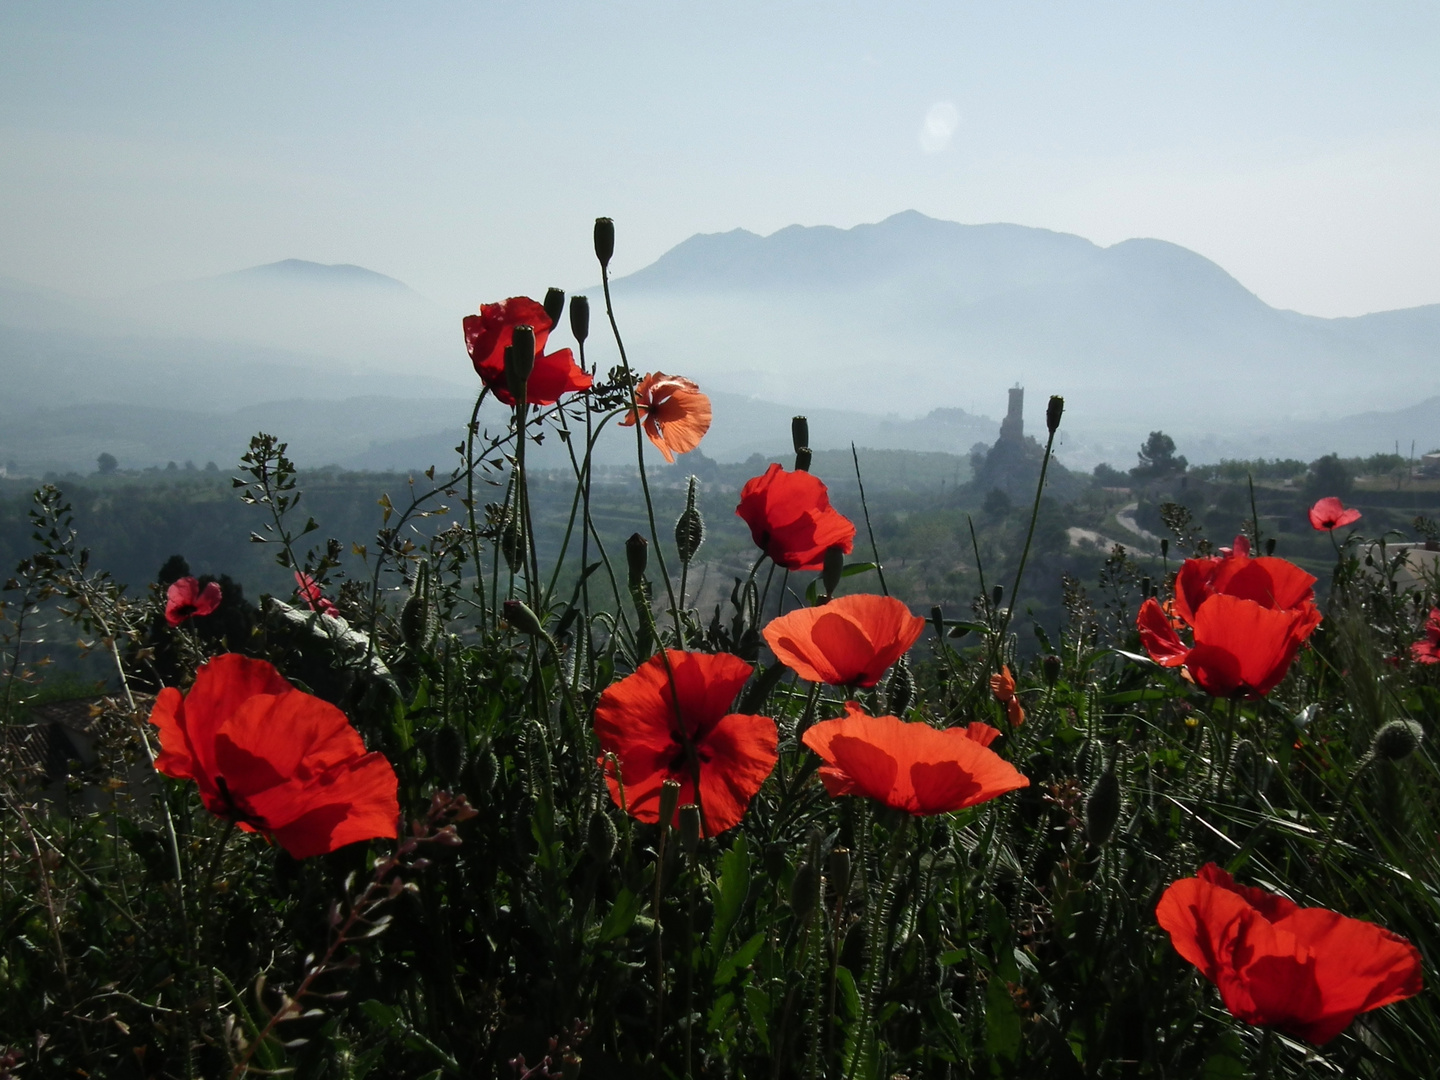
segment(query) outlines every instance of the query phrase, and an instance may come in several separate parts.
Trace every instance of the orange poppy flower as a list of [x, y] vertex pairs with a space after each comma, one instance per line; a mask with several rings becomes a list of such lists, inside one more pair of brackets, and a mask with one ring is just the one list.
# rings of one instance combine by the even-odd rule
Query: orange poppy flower
[[825, 484], [807, 471], [785, 471], [779, 463], [772, 463], [763, 475], [751, 479], [743, 486], [736, 512], [749, 526], [755, 543], [776, 563], [791, 570], [817, 570], [822, 568], [825, 551], [834, 545], [847, 555], [853, 550], [856, 526], [831, 506]]
[[778, 659], [803, 679], [832, 685], [873, 687], [887, 669], [913, 645], [924, 628], [925, 620], [911, 615], [905, 604], [893, 598], [862, 594], [837, 598], [822, 606], [796, 610], [772, 620], [763, 630], [764, 638]]
[[668, 779], [681, 784], [675, 822], [678, 826], [678, 807], [693, 802], [700, 806], [707, 837], [737, 826], [756, 792], [773, 770], [778, 756], [778, 731], [771, 717], [730, 713], [730, 706], [754, 669], [736, 656], [667, 650], [664, 660], [658, 654], [640, 665], [634, 673], [605, 689], [594, 711], [594, 730], [605, 755], [600, 759], [613, 800], [639, 821], [658, 823], [661, 786]]
[[[1166, 667], [1184, 666], [1190, 677], [1212, 696], [1261, 696], [1273, 689], [1285, 675], [1299, 650], [1322, 619], [1312, 597], [1315, 578], [1287, 561], [1273, 557], [1251, 558], [1243, 538], [1237, 538], [1234, 549], [1225, 556], [1186, 560], [1177, 576], [1174, 601], [1170, 617], [1154, 598], [1146, 599], [1136, 618], [1141, 640], [1152, 659]], [[1193, 646], [1187, 646], [1171, 622], [1175, 616], [1193, 631]]]
[[1321, 908], [1302, 908], [1282, 896], [1238, 884], [1220, 867], [1208, 863], [1193, 877], [1171, 883], [1156, 908], [1157, 923], [1169, 933], [1175, 949], [1218, 988], [1226, 1008], [1237, 1018], [1253, 1025], [1272, 1026], [1321, 1046], [1349, 1026], [1356, 1015], [1414, 995], [1423, 989], [1420, 953], [1409, 941], [1374, 924]]
[[1420, 663], [1431, 664], [1440, 663], [1440, 608], [1431, 608], [1425, 629], [1426, 635], [1425, 639], [1412, 643], [1410, 648], [1412, 659]]
[[1012, 726], [1019, 726], [1025, 720], [1025, 712], [1016, 695], [1016, 683], [1007, 665], [1003, 665], [1000, 673], [992, 675], [989, 680], [989, 685], [993, 695], [998, 702], [1006, 706], [1007, 716]]
[[171, 686], [160, 691], [149, 719], [158, 728], [161, 750], [155, 765], [165, 776], [196, 781], [205, 808], [247, 830], [269, 834], [296, 859], [329, 852], [356, 841], [397, 836], [397, 779], [386, 757], [377, 752], [368, 753], [359, 735], [339, 708], [292, 687], [269, 662], [226, 653], [201, 666], [187, 696]]
[[870, 716], [855, 702], [846, 703], [846, 716], [814, 724], [802, 736], [804, 743], [825, 761], [818, 771], [831, 796], [854, 794], [876, 799], [886, 805], [919, 816], [939, 814], [973, 806], [1029, 784], [1029, 780], [987, 747], [1000, 733], [984, 723], [972, 723], [966, 728], [936, 729], [922, 722], [907, 723], [893, 716]]
[[646, 434], [668, 462], [673, 463], [675, 453], [685, 453], [696, 448], [711, 425], [712, 413], [710, 399], [700, 391], [697, 384], [686, 378], [655, 372], [645, 376], [635, 389], [636, 406], [620, 422], [621, 426], [633, 426], [637, 421], [637, 415], [644, 415], [643, 425]]
[[516, 403], [507, 386], [504, 369], [504, 351], [512, 344], [515, 326], [528, 325], [534, 329], [536, 354], [533, 368], [527, 383], [527, 402], [532, 405], [551, 405], [565, 394], [589, 389], [594, 379], [576, 364], [571, 350], [567, 348], [548, 355], [542, 355], [553, 323], [541, 304], [527, 297], [513, 297], [499, 303], [483, 304], [478, 315], [466, 316], [463, 321], [466, 346], [477, 374], [498, 399], [509, 405]]

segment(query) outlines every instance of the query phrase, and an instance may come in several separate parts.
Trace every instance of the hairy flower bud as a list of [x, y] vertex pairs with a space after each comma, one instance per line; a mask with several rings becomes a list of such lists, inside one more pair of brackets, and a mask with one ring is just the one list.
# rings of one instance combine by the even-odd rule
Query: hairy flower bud
[[827, 871], [832, 888], [839, 894], [843, 894], [848, 890], [851, 865], [851, 854], [848, 848], [842, 847], [836, 847], [830, 853], [827, 860]]
[[588, 825], [586, 843], [588, 854], [599, 864], [608, 864], [613, 857], [618, 841], [616, 826], [608, 813], [598, 808], [592, 813]]
[[941, 606], [936, 605], [931, 608], [931, 618], [937, 637], [943, 640], [945, 633], [943, 610]]
[[508, 517], [501, 533], [500, 542], [501, 552], [507, 567], [512, 574], [517, 573], [523, 565], [524, 555], [524, 533], [518, 511], [513, 511]]
[[597, 258], [603, 268], [607, 268], [614, 253], [615, 236], [613, 220], [607, 217], [601, 217], [596, 219], [594, 227], [594, 247]]
[[794, 416], [792, 420], [792, 443], [796, 456], [795, 471], [800, 472], [809, 470], [812, 458], [812, 453], [809, 446], [809, 436], [808, 419], [803, 416]]
[[523, 325], [514, 327], [512, 344], [506, 348], [504, 356], [504, 371], [507, 389], [518, 404], [523, 404], [527, 399], [528, 382], [534, 367], [535, 355], [535, 336], [533, 327]]
[[432, 759], [431, 764], [436, 774], [445, 785], [453, 787], [458, 784], [460, 772], [464, 768], [466, 747], [463, 736], [455, 726], [445, 725], [435, 731], [431, 748]]
[[903, 657], [894, 665], [886, 686], [886, 695], [889, 712], [894, 716], [903, 717], [912, 703], [914, 695], [914, 681], [907, 662]]
[[677, 520], [675, 528], [675, 541], [682, 565], [688, 565], [704, 541], [704, 523], [703, 518], [696, 504], [698, 477], [690, 476], [688, 484], [686, 507]]
[[558, 326], [560, 318], [563, 313], [565, 304], [565, 292], [561, 289], [552, 287], [547, 290], [543, 303], [546, 314], [550, 318], [552, 326]]
[[825, 591], [825, 596], [827, 600], [832, 597], [841, 580], [844, 567], [844, 551], [837, 545], [829, 548], [825, 551], [822, 572], [822, 581]]
[[632, 590], [641, 586], [648, 563], [648, 540], [638, 532], [632, 534], [626, 541], [625, 545], [628, 574], [628, 584]]
[[580, 294], [571, 298], [569, 308], [571, 332], [577, 343], [582, 344], [588, 339], [590, 316], [588, 297]]
[[1101, 846], [1108, 842], [1112, 836], [1121, 811], [1121, 797], [1120, 786], [1113, 767], [1102, 772], [1087, 795], [1084, 807], [1084, 827], [1087, 838], [1094, 845]]
[[1403, 719], [1397, 719], [1384, 724], [1375, 734], [1372, 744], [1372, 752], [1376, 755], [1392, 761], [1402, 760], [1416, 751], [1424, 737], [1424, 730], [1416, 721]]
[[428, 647], [439, 630], [439, 618], [432, 601], [429, 563], [422, 559], [417, 566], [410, 595], [401, 608], [400, 625], [403, 642], [412, 650], [420, 650]]
[[1047, 686], [1054, 687], [1058, 680], [1062, 669], [1062, 662], [1060, 656], [1051, 654], [1044, 657], [1042, 661], [1042, 673]]
[[1057, 395], [1052, 395], [1049, 400], [1046, 415], [1047, 431], [1053, 435], [1059, 427], [1064, 408], [1064, 397]]
[[505, 620], [513, 629], [528, 636], [537, 637], [544, 636], [544, 631], [540, 621], [536, 615], [523, 601], [511, 599], [504, 601], [502, 606]]
[[991, 608], [996, 611], [1001, 607], [1004, 595], [1004, 586], [998, 584], [992, 587], [991, 596]]

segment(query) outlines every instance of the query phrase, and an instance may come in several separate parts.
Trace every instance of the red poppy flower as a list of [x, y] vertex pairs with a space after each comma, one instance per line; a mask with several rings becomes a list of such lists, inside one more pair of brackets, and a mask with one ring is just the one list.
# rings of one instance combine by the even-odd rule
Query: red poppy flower
[[216, 582], [210, 582], [202, 588], [195, 577], [188, 576], [177, 579], [167, 590], [166, 619], [171, 626], [178, 626], [193, 616], [208, 616], [218, 608], [222, 598], [221, 586]]
[[159, 730], [161, 749], [155, 767], [172, 778], [196, 780], [204, 805], [214, 814], [235, 821], [244, 830], [268, 833], [296, 859], [322, 854], [357, 841], [395, 837], [399, 813], [396, 775], [382, 753], [367, 753], [360, 737], [339, 708], [292, 687], [270, 663], [226, 653], [200, 667], [188, 696], [169, 686], [160, 691], [149, 719]]
[[835, 545], [848, 555], [852, 551], [856, 527], [831, 506], [824, 483], [806, 471], [789, 472], [774, 462], [763, 475], [748, 480], [742, 489], [736, 513], [749, 525], [754, 542], [778, 564], [792, 570], [817, 570], [822, 568], [825, 550]]
[[1440, 663], [1440, 608], [1432, 608], [1425, 628], [1426, 636], [1424, 640], [1413, 643], [1410, 648], [1412, 658], [1417, 662], [1431, 664]]
[[[732, 713], [729, 708], [754, 668], [737, 657], [670, 650], [647, 660], [634, 673], [605, 689], [596, 707], [594, 729], [605, 756], [600, 758], [614, 802], [640, 821], [658, 822], [661, 785], [667, 780], [677, 780], [681, 788], [677, 807], [693, 802], [700, 806], [707, 837], [738, 825], [750, 801], [773, 769], [778, 757], [778, 732], [770, 717]], [[694, 787], [698, 773], [699, 799]]]
[[814, 724], [802, 736], [804, 743], [825, 761], [818, 772], [831, 796], [850, 794], [865, 796], [914, 815], [930, 815], [964, 809], [1030, 784], [1028, 779], [987, 747], [1000, 733], [984, 723], [940, 730], [921, 722], [905, 722], [893, 716], [869, 716], [854, 702], [846, 703], [846, 716]]
[[992, 694], [998, 702], [1006, 706], [1007, 716], [1012, 726], [1019, 726], [1025, 720], [1025, 713], [1016, 695], [1016, 682], [1007, 665], [1003, 665], [1001, 672], [990, 676], [989, 683]]
[[536, 354], [533, 370], [527, 382], [527, 400], [530, 405], [553, 405], [564, 394], [586, 390], [593, 384], [593, 378], [577, 365], [570, 349], [562, 349], [552, 354], [542, 355], [553, 323], [541, 304], [527, 297], [513, 297], [499, 303], [482, 305], [479, 314], [464, 317], [463, 323], [466, 345], [476, 372], [499, 400], [512, 406], [515, 402], [507, 387], [504, 370], [504, 352], [512, 343], [515, 326], [528, 325], [534, 329]]
[[1320, 499], [1309, 509], [1309, 519], [1314, 530], [1329, 531], [1352, 524], [1361, 518], [1361, 512], [1354, 508], [1346, 508], [1338, 498], [1332, 496]]
[[340, 615], [338, 607], [328, 598], [324, 595], [318, 582], [310, 575], [301, 571], [295, 571], [295, 577], [298, 594], [302, 601], [313, 611], [336, 617]]
[[632, 427], [637, 421], [637, 413], [643, 416], [643, 424], [646, 434], [668, 462], [673, 463], [675, 454], [688, 452], [696, 448], [711, 425], [712, 413], [710, 399], [700, 391], [697, 384], [686, 378], [656, 372], [645, 376], [635, 390], [636, 405], [619, 424]]
[[771, 621], [763, 630], [764, 638], [778, 659], [805, 680], [844, 686], [873, 687], [885, 671], [914, 644], [926, 624], [924, 619], [912, 616], [903, 602], [884, 596], [852, 595], [834, 599], [822, 606], [798, 609]]
[[1227, 872], [1209, 863], [1195, 877], [1176, 881], [1167, 888], [1155, 912], [1158, 923], [1168, 932], [1177, 951], [1219, 989], [1224, 1004], [1235, 1017], [1253, 1025], [1270, 1026], [1321, 1045], [1345, 1029], [1356, 1015], [1414, 995], [1423, 989], [1420, 953], [1409, 941], [1374, 924], [1321, 908], [1302, 908], [1283, 897], [1256, 888], [1237, 885]]
[[1152, 659], [1165, 666], [1184, 666], [1191, 677], [1212, 696], [1265, 695], [1284, 677], [1300, 648], [1322, 619], [1312, 597], [1315, 578], [1287, 561], [1273, 557], [1251, 558], [1240, 537], [1234, 549], [1226, 556], [1186, 560], [1177, 576], [1171, 615], [1193, 630], [1194, 647], [1185, 645], [1163, 607], [1153, 598], [1145, 600], [1136, 619], [1142, 642]]

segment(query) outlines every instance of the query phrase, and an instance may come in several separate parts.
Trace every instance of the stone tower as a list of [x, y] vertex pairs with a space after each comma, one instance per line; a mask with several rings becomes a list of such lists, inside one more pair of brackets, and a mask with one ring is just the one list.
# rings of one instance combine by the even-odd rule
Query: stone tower
[[1018, 385], [1008, 390], [1009, 398], [1007, 414], [1001, 424], [998, 441], [1002, 443], [1019, 443], [1023, 441], [1023, 411], [1024, 389]]

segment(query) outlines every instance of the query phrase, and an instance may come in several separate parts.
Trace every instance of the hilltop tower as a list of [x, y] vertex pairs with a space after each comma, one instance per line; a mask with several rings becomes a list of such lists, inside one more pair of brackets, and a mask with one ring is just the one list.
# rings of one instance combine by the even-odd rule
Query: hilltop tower
[[1008, 411], [1000, 426], [999, 443], [1022, 443], [1024, 436], [1023, 423], [1024, 388], [1018, 385], [1009, 390]]

